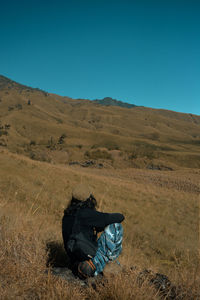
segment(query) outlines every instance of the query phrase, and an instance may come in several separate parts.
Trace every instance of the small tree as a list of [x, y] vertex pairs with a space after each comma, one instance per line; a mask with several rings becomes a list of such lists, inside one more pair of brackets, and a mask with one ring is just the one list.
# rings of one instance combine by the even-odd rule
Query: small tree
[[65, 140], [66, 136], [67, 135], [63, 134], [59, 137], [58, 142], [58, 144], [63, 144], [64, 142], [64, 138]]

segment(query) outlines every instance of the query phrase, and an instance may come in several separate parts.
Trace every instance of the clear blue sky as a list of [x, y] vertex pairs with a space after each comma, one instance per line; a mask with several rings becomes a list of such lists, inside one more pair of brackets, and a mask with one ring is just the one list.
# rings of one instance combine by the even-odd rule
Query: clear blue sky
[[78, 98], [96, 99], [108, 96], [134, 104], [157, 108], [162, 108], [189, 113], [200, 114], [200, 0], [187, 0], [80, 0], [0, 0], [0, 73], [18, 82], [34, 87], [38, 87], [52, 93]]

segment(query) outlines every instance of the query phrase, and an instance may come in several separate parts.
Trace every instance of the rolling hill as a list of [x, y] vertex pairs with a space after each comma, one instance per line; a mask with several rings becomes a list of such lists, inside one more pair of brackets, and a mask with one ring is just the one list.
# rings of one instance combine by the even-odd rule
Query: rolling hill
[[[151, 109], [143, 107], [127, 107], [101, 105], [93, 101], [64, 97], [21, 85], [0, 75], [0, 263], [1, 267], [0, 278], [0, 294], [2, 299], [129, 299], [144, 300], [161, 299], [157, 291], [146, 281], [142, 284], [138, 284], [138, 272], [149, 269], [156, 273], [166, 274], [177, 288], [177, 299], [198, 299], [200, 294], [199, 238], [200, 150], [200, 116], [177, 113], [172, 111]], [[61, 221], [64, 209], [71, 198], [72, 187], [81, 182], [90, 185], [97, 200], [99, 211], [124, 213], [125, 219], [123, 223], [124, 232], [122, 253], [119, 260], [125, 271], [106, 277], [102, 284], [97, 284], [95, 289], [90, 286], [83, 288], [55, 276], [51, 272], [52, 267], [65, 267], [67, 258], [63, 247], [61, 231]]]
[[73, 99], [56, 95], [37, 89], [24, 86], [0, 75], [0, 147], [4, 147], [13, 152], [24, 154], [34, 159], [62, 163], [66, 164], [75, 161], [82, 162], [90, 158], [96, 162], [105, 162], [105, 165], [117, 168], [127, 167], [165, 169], [171, 169], [183, 167], [200, 167], [200, 156], [199, 152], [200, 140], [200, 116], [189, 114], [184, 114], [171, 111], [154, 109], [134, 106], [129, 108], [116, 106], [116, 100], [112, 100], [108, 106], [101, 105], [97, 102], [81, 99]]

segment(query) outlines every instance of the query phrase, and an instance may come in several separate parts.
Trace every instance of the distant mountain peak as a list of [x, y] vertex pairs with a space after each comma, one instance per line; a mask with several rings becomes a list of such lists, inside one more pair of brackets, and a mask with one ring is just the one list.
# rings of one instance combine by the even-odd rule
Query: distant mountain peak
[[92, 100], [95, 102], [101, 105], [106, 106], [118, 106], [127, 108], [131, 108], [136, 107], [136, 105], [128, 103], [118, 100], [114, 99], [110, 97], [106, 97], [102, 99], [98, 99]]

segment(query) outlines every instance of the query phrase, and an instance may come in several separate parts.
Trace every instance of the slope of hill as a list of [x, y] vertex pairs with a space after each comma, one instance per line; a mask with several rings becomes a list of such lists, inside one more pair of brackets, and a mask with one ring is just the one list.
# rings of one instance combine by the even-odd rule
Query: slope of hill
[[[200, 157], [199, 153], [200, 137], [200, 116], [181, 114], [169, 111], [149, 109], [142, 107], [127, 108], [102, 106], [87, 100], [74, 100], [23, 86], [1, 77], [0, 102], [0, 261], [1, 268], [0, 277], [0, 294], [2, 299], [122, 299], [151, 300], [160, 298], [158, 292], [146, 281], [142, 284], [138, 284], [138, 272], [147, 269], [166, 274], [178, 288], [179, 300], [198, 299], [200, 294], [199, 243], [199, 229]], [[47, 267], [55, 266], [60, 267], [66, 266], [66, 254], [63, 248], [61, 229], [61, 220], [64, 208], [68, 205], [74, 185], [81, 182], [90, 185], [98, 202], [98, 210], [108, 212], [122, 212], [125, 216], [124, 227], [123, 250], [119, 260], [125, 271], [113, 276], [108, 277], [94, 289], [90, 286], [84, 289], [54, 276]]]
[[173, 169], [177, 167], [200, 167], [200, 156], [199, 152], [200, 138], [200, 117], [195, 115], [178, 113], [170, 111], [152, 109], [143, 107], [123, 108], [116, 106], [102, 106], [88, 100], [74, 100], [67, 97], [62, 97], [20, 85], [2, 76], [0, 82], [0, 146], [8, 149], [13, 152], [24, 154], [34, 159], [63, 163], [78, 162], [91, 159], [97, 162], [104, 162], [108, 166], [116, 168], [126, 167], [168, 169]]
[[[1, 299], [73, 299], [132, 299], [140, 300], [147, 299], [160, 299], [158, 292], [146, 283], [138, 286], [136, 275], [140, 270], [147, 269], [166, 274], [175, 285], [180, 287], [182, 296], [176, 299], [186, 300], [191, 299], [198, 299], [200, 282], [199, 277], [198, 206], [200, 174], [198, 170], [184, 170], [171, 172], [147, 170], [140, 170], [131, 168], [122, 170], [108, 169], [93, 169], [60, 165], [34, 161], [29, 158], [0, 149], [0, 261], [1, 265], [0, 286]], [[47, 248], [51, 253], [52, 265], [59, 267], [66, 266], [66, 256], [63, 249], [61, 231], [61, 220], [64, 208], [68, 204], [73, 186], [79, 182], [90, 184], [99, 205], [98, 210], [108, 212], [121, 212], [126, 216], [123, 225], [124, 229], [123, 252], [118, 259], [127, 272], [110, 277], [106, 277], [105, 285], [100, 284], [95, 291], [91, 288], [85, 289], [83, 294], [82, 289], [64, 281], [46, 272], [46, 266], [48, 259]], [[131, 265], [136, 268], [136, 272], [130, 270]]]
[[35, 88], [29, 87], [25, 85], [20, 84], [4, 76], [0, 75], [0, 90], [3, 89], [9, 90], [10, 89], [15, 89], [19, 91], [23, 91], [22, 90], [29, 92], [30, 91], [38, 91], [42, 92], [46, 94], [46, 92], [38, 88]]

